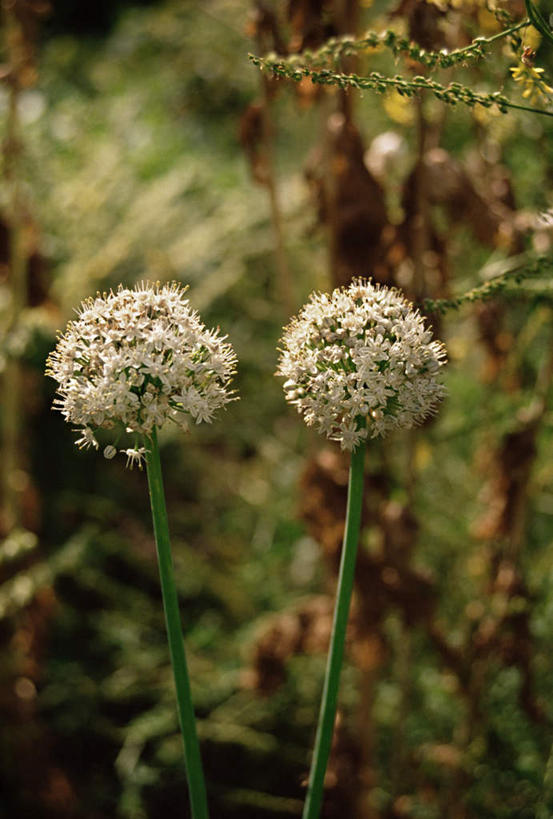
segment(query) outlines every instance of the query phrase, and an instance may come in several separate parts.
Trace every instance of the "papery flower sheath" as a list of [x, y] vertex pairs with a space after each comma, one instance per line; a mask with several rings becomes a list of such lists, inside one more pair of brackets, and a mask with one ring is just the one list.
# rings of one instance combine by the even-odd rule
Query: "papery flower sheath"
[[[129, 465], [141, 462], [145, 451], [141, 444], [143, 438], [169, 420], [186, 430], [189, 420], [210, 422], [217, 410], [236, 397], [229, 387], [235, 369], [236, 358], [232, 347], [217, 330], [207, 330], [185, 296], [186, 289], [177, 283], [162, 286], [144, 283], [131, 290], [120, 286], [116, 292], [100, 294], [83, 302], [76, 320], [70, 322], [48, 359], [46, 372], [59, 383], [54, 405], [79, 432], [77, 445], [99, 447], [95, 434], [99, 427], [136, 435], [135, 447], [121, 449]], [[108, 459], [116, 454], [117, 441], [105, 448], [104, 453]]]
[[285, 378], [284, 388], [286, 399], [295, 406], [309, 426], [313, 425], [329, 438], [340, 442], [342, 449], [353, 450], [364, 438], [382, 436], [397, 428], [408, 428], [420, 423], [435, 411], [446, 390], [437, 377], [447, 358], [443, 343], [434, 340], [421, 315], [399, 291], [358, 278], [347, 287], [336, 289], [330, 294], [315, 293], [285, 329], [280, 348], [281, 354], [277, 374]]

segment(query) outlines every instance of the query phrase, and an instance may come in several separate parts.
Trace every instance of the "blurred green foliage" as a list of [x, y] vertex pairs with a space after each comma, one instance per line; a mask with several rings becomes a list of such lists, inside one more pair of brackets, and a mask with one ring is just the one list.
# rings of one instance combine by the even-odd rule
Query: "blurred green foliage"
[[[275, 379], [276, 343], [288, 315], [280, 295], [267, 191], [253, 185], [238, 140], [240, 116], [260, 91], [260, 78], [246, 59], [253, 46], [245, 34], [249, 5], [245, 0], [212, 0], [208, 3], [170, 2], [125, 11], [109, 35], [98, 39], [56, 34], [40, 50], [38, 85], [22, 92], [19, 103], [24, 142], [21, 174], [47, 266], [44, 301], [27, 311], [24, 360], [28, 375], [24, 458], [36, 491], [37, 535], [16, 531], [0, 546], [2, 662], [0, 685], [6, 729], [0, 741], [1, 818], [150, 819], [186, 811], [186, 792], [144, 475], [90, 453], [75, 453], [70, 429], [50, 409], [53, 387], [40, 376], [55, 334], [81, 299], [99, 290], [148, 278], [189, 282], [191, 302], [206, 323], [227, 331], [240, 360], [236, 384], [241, 396], [213, 425], [195, 428], [187, 438], [163, 431], [161, 445], [179, 591], [212, 814], [223, 819], [280, 819], [299, 815], [325, 663], [321, 652], [289, 652], [285, 677], [270, 695], [255, 690], [250, 667], [257, 639], [278, 612], [290, 612], [326, 588], [327, 573], [316, 543], [298, 516], [298, 492], [306, 459], [324, 447], [285, 406]], [[488, 509], [481, 464], [517, 426], [535, 398], [537, 374], [543, 370], [551, 350], [551, 311], [543, 274], [539, 298], [524, 289], [507, 299], [504, 332], [514, 341], [503, 367], [522, 374], [516, 389], [499, 390], [497, 381], [479, 377], [487, 362], [473, 315], [466, 307], [443, 326], [452, 358], [447, 378], [450, 396], [436, 423], [420, 432], [415, 449], [418, 479], [412, 493], [419, 526], [414, 566], [429, 574], [437, 591], [436, 620], [453, 649], [470, 643], [471, 633], [501, 606], [531, 607], [529, 664], [542, 716], [533, 720], [521, 701], [524, 684], [519, 668], [494, 653], [472, 659], [481, 671], [478, 712], [440, 657], [423, 624], [406, 625], [399, 610], [387, 611], [382, 626], [383, 659], [375, 674], [371, 711], [376, 740], [368, 798], [373, 815], [441, 818], [444, 805], [464, 803], [467, 817], [549, 816], [553, 798], [543, 787], [552, 734], [553, 522], [551, 410], [546, 409], [528, 488], [528, 513], [520, 566], [528, 592], [508, 598], [485, 582], [490, 546], [475, 534], [475, 523]], [[320, 111], [299, 108], [289, 92], [273, 101], [277, 179], [297, 307], [312, 289], [329, 286], [324, 233], [318, 230], [300, 168], [320, 127]], [[463, 160], [475, 149], [477, 130], [485, 128], [502, 152], [519, 210], [534, 212], [552, 205], [551, 125], [510, 115], [474, 124], [464, 109], [447, 113], [442, 144]], [[479, 285], [482, 264], [505, 255], [478, 242], [471, 230], [452, 225], [448, 239], [453, 293]], [[386, 463], [391, 498], [403, 503], [407, 495], [405, 467], [409, 438], [404, 435], [391, 447], [371, 447], [369, 472]], [[344, 724], [353, 736], [359, 733], [358, 701], [370, 684], [353, 660], [343, 674]], [[357, 111], [367, 142], [390, 125], [390, 106], [365, 93]], [[477, 81], [504, 78], [509, 59], [502, 54], [482, 67]], [[392, 119], [412, 156], [416, 144], [412, 124]], [[424, 101], [433, 123], [442, 111], [436, 100]], [[406, 777], [397, 783], [398, 757]], [[373, 549], [369, 528], [362, 547]]]

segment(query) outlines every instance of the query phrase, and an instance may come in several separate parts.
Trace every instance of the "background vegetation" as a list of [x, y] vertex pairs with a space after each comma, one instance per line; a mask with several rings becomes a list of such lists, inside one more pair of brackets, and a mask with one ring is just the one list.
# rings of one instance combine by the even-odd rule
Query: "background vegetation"
[[[208, 326], [220, 324], [238, 352], [240, 402], [186, 437], [163, 433], [162, 446], [175, 558], [212, 815], [222, 819], [282, 819], [300, 814], [323, 673], [344, 512], [347, 462], [337, 448], [311, 434], [285, 403], [274, 373], [280, 330], [312, 290], [345, 283], [358, 274], [403, 287], [414, 300], [450, 298], [551, 250], [553, 124], [550, 117], [483, 107], [448, 106], [433, 97], [348, 91], [273, 79], [248, 63], [247, 52], [287, 54], [318, 48], [329, 36], [390, 28], [429, 51], [453, 50], [525, 18], [522, 2], [294, 0], [269, 4], [237, 0], [83, 3], [4, 0], [0, 107], [3, 135], [0, 241], [2, 500], [0, 564], [0, 818], [15, 819], [153, 819], [186, 812], [186, 792], [144, 475], [93, 453], [76, 453], [70, 428], [50, 410], [54, 386], [43, 377], [44, 360], [77, 303], [94, 292], [147, 279], [190, 283], [190, 299]], [[552, 738], [553, 526], [551, 378], [553, 374], [550, 280], [542, 268], [521, 283], [508, 281], [496, 298], [429, 316], [449, 349], [448, 399], [434, 423], [369, 447], [363, 532], [340, 713], [329, 773], [325, 816], [361, 819], [553, 816], [553, 784], [547, 770]], [[551, 49], [526, 28], [488, 49], [485, 58], [431, 74], [547, 109]], [[429, 72], [424, 63], [378, 46], [338, 60], [341, 70], [411, 77]], [[544, 67], [543, 84], [536, 83], [532, 67]]]

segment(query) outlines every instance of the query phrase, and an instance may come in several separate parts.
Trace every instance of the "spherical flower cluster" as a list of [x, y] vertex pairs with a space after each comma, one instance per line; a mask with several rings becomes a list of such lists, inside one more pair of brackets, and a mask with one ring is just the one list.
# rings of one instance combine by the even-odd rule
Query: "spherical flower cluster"
[[314, 294], [285, 330], [281, 345], [281, 355], [277, 374], [287, 379], [284, 385], [286, 399], [296, 407], [308, 425], [313, 425], [329, 438], [340, 442], [342, 449], [352, 450], [365, 438], [385, 435], [393, 429], [413, 427], [434, 412], [445, 391], [436, 376], [447, 358], [442, 342], [434, 341], [421, 316], [398, 291], [357, 278], [349, 287], [335, 290], [330, 294]]
[[[134, 289], [124, 288], [86, 300], [82, 305], [77, 320], [70, 322], [48, 359], [46, 372], [58, 382], [58, 393], [53, 405], [68, 421], [77, 426], [80, 434], [77, 445], [99, 447], [95, 433], [100, 428], [135, 434], [135, 447], [121, 450], [127, 457], [127, 465], [140, 464], [145, 452], [141, 439], [170, 420], [186, 430], [190, 418], [196, 422], [211, 421], [215, 411], [235, 397], [228, 388], [235, 368], [236, 358], [231, 345], [214, 330], [207, 330], [185, 296], [186, 289], [176, 283], [162, 286], [145, 283]], [[107, 458], [115, 457], [117, 440], [103, 451]]]

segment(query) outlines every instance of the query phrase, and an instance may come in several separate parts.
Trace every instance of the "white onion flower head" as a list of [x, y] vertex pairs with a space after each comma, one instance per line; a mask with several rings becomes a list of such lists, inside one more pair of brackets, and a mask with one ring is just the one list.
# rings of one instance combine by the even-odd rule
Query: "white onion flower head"
[[[156, 429], [171, 420], [186, 431], [190, 419], [197, 423], [211, 421], [215, 412], [236, 397], [229, 387], [235, 370], [236, 358], [232, 347], [217, 330], [207, 330], [185, 296], [186, 289], [176, 282], [162, 286], [144, 283], [131, 290], [120, 286], [117, 292], [100, 294], [83, 302], [76, 320], [70, 322], [48, 359], [46, 373], [59, 382], [54, 406], [81, 434], [76, 443], [81, 447], [99, 447], [95, 432], [101, 428], [135, 435], [135, 447], [118, 450], [127, 456], [127, 465], [141, 464], [145, 453], [142, 443]], [[116, 454], [117, 441], [105, 448], [104, 453], [108, 459]]]
[[446, 350], [441, 342], [432, 340], [432, 335], [419, 312], [397, 291], [358, 277], [348, 287], [336, 289], [330, 294], [314, 293], [298, 314], [285, 329], [280, 348], [281, 353], [277, 374], [285, 378], [284, 388], [286, 399], [297, 408], [308, 426], [312, 426], [332, 440], [339, 441], [343, 450], [353, 450], [363, 439], [387, 435], [391, 430], [415, 426], [435, 412], [446, 391], [439, 379], [439, 371], [446, 361]]

